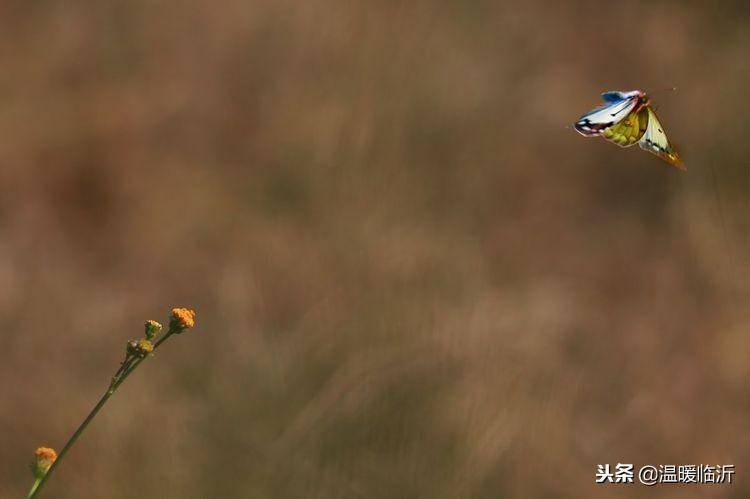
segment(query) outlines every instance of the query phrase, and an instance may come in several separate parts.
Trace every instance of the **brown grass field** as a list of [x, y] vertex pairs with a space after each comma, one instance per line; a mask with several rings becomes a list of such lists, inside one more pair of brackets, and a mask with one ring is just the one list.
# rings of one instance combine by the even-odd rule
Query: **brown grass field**
[[[508, 2], [271, 0], [82, 2], [5, 0], [0, 5], [0, 309], [3, 360], [0, 364], [0, 498], [22, 498], [32, 481], [27, 464], [39, 444], [59, 448], [105, 389], [129, 339], [141, 334], [144, 319], [162, 319], [172, 306], [191, 306], [199, 312], [196, 330], [165, 346], [119, 390], [58, 469], [41, 496], [48, 499], [213, 498], [335, 499], [750, 498], [750, 256], [750, 7], [742, 1]], [[686, 161], [686, 173], [669, 167], [651, 154], [580, 136], [567, 126], [599, 103], [600, 91], [650, 89], [664, 127]], [[735, 464], [737, 472], [732, 485], [594, 485], [597, 463]]]

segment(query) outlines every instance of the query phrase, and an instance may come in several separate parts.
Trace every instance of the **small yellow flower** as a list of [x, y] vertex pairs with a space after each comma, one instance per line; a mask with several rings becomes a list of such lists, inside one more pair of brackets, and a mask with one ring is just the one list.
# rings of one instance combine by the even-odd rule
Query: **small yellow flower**
[[170, 331], [174, 333], [181, 333], [185, 330], [191, 328], [195, 325], [195, 318], [196, 314], [194, 310], [185, 308], [174, 308], [171, 313], [170, 324]]
[[133, 356], [141, 357], [142, 358], [151, 353], [152, 353], [154, 348], [152, 343], [146, 339], [141, 339], [139, 340], [132, 340], [128, 341], [126, 349], [127, 354]]
[[57, 458], [57, 455], [54, 449], [46, 447], [39, 447], [35, 453], [35, 458], [31, 465], [32, 472], [37, 479], [41, 479], [47, 472]]
[[141, 356], [144, 356], [153, 352], [154, 348], [153, 344], [147, 339], [140, 339], [138, 342], [138, 350]]
[[150, 340], [160, 333], [163, 327], [161, 324], [156, 321], [152, 320], [148, 320], [145, 324], [145, 335], [148, 340]]

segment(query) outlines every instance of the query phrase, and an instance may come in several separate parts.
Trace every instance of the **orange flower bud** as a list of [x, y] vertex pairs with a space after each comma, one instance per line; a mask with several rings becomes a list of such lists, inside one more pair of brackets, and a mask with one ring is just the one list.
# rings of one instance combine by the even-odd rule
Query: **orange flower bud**
[[44, 447], [39, 447], [35, 453], [35, 458], [31, 465], [32, 472], [37, 479], [41, 479], [47, 472], [57, 458], [56, 452], [52, 448]]
[[174, 333], [181, 333], [185, 330], [191, 328], [195, 325], [195, 318], [196, 314], [194, 310], [185, 308], [173, 308], [171, 314], [169, 330]]

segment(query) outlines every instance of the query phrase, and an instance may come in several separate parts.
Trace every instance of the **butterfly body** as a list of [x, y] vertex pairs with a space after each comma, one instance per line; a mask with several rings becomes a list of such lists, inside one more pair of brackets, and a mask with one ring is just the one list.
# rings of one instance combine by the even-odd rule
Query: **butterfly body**
[[586, 137], [600, 136], [622, 147], [628, 147], [638, 143], [641, 148], [655, 154], [671, 165], [682, 169], [686, 168], [675, 149], [668, 140], [646, 94], [638, 89], [630, 92], [612, 91], [601, 94], [605, 105], [581, 116], [574, 126], [577, 131]]

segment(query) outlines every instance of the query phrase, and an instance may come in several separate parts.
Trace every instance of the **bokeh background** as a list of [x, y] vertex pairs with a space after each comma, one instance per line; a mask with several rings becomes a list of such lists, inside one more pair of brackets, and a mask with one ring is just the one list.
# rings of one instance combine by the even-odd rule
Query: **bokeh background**
[[[749, 278], [750, 16], [747, 2], [507, 2], [274, 0], [82, 2], [5, 0], [0, 5], [0, 309], [3, 360], [0, 364], [0, 497], [21, 497], [32, 482], [26, 465], [37, 445], [61, 446], [99, 397], [122, 357], [126, 339], [140, 336], [144, 319], [165, 320], [172, 305], [197, 309], [198, 328], [169, 342], [124, 385], [76, 445], [44, 493], [51, 498], [414, 498], [747, 497], [750, 493], [750, 345]], [[603, 90], [652, 90], [663, 123], [685, 158], [687, 173], [669, 167], [648, 153], [581, 137], [567, 126], [598, 103]], [[596, 463], [737, 465], [733, 486], [595, 486]]]

